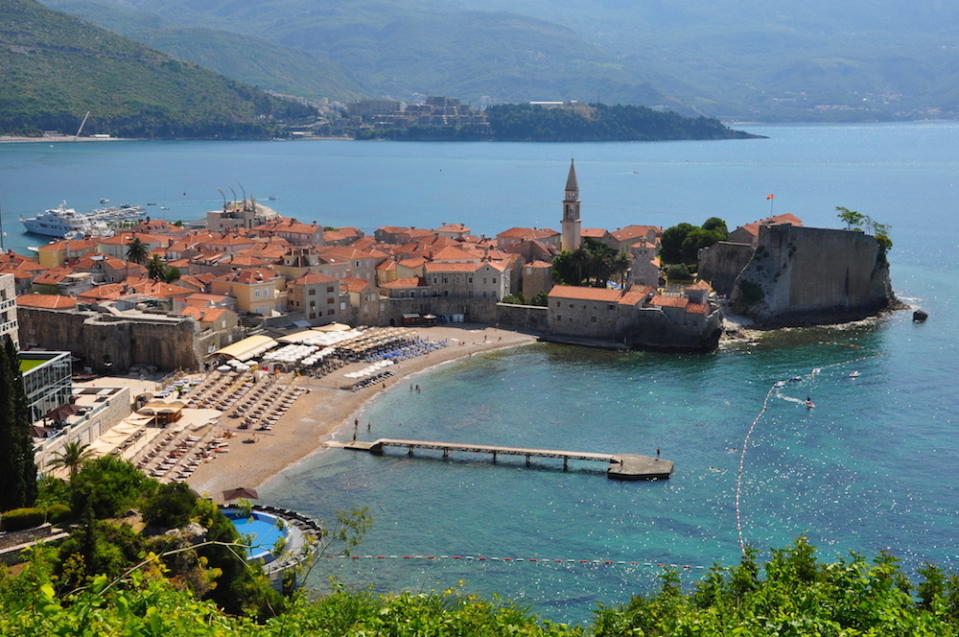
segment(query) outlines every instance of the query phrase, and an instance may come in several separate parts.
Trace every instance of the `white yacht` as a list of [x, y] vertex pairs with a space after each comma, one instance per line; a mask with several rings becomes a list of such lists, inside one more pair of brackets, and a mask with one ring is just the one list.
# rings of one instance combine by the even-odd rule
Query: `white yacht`
[[84, 236], [108, 236], [112, 233], [111, 224], [137, 221], [146, 213], [142, 207], [126, 205], [118, 207], [100, 208], [84, 213], [66, 207], [64, 200], [57, 208], [47, 210], [33, 217], [19, 219], [29, 233], [58, 238]]

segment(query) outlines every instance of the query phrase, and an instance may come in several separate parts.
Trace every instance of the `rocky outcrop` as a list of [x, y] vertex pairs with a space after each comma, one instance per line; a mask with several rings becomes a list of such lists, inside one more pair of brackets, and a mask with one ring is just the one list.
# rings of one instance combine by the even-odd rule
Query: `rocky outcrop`
[[883, 246], [872, 236], [856, 231], [777, 225], [760, 228], [756, 251], [737, 278], [731, 297], [732, 310], [755, 320], [759, 326], [770, 327], [836, 323], [862, 319], [892, 305], [896, 301], [890, 284], [889, 267]]

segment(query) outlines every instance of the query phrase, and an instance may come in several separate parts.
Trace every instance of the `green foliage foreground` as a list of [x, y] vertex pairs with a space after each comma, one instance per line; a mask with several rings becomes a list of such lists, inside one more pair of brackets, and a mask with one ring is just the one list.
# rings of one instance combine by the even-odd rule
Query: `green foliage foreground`
[[283, 613], [263, 622], [225, 615], [212, 601], [201, 601], [166, 577], [159, 561], [118, 581], [100, 575], [85, 587], [60, 596], [51, 582], [50, 551], [38, 550], [20, 576], [0, 578], [0, 634], [11, 636], [32, 635], [161, 635], [173, 637], [191, 635], [393, 635], [397, 636], [588, 635], [606, 636], [631, 635], [741, 635], [844, 636], [865, 635], [955, 636], [959, 627], [959, 578], [927, 565], [921, 572], [922, 582], [914, 588], [891, 556], [883, 554], [870, 561], [857, 554], [835, 563], [819, 563], [810, 545], [801, 537], [790, 549], [774, 550], [765, 566], [757, 564], [755, 551], [749, 551], [738, 567], [713, 567], [687, 595], [681, 590], [678, 572], [665, 571], [659, 593], [634, 598], [624, 606], [598, 609], [591, 627], [570, 627], [541, 620], [506, 602], [484, 599], [451, 590], [426, 594], [380, 595], [339, 590], [314, 601], [297, 594]]

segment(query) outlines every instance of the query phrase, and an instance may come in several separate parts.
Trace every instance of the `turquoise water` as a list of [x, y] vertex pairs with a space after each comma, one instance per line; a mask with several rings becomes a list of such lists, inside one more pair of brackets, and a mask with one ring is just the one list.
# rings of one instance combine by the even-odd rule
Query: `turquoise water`
[[287, 535], [276, 524], [276, 518], [254, 512], [250, 517], [238, 517], [235, 511], [227, 509], [223, 511], [231, 521], [238, 533], [250, 537], [250, 548], [248, 552], [251, 557], [262, 557], [271, 552], [278, 539]]
[[[520, 460], [452, 459], [326, 452], [288, 470], [260, 491], [264, 499], [327, 520], [336, 510], [368, 505], [375, 521], [359, 553], [604, 559], [701, 565], [734, 563], [739, 553], [734, 505], [739, 448], [773, 381], [802, 374], [804, 382], [788, 384], [755, 429], [745, 460], [742, 501], [744, 539], [758, 547], [782, 546], [803, 532], [830, 558], [853, 549], [871, 554], [890, 548], [911, 571], [925, 559], [959, 569], [955, 522], [959, 513], [956, 388], [959, 239], [959, 123], [843, 126], [752, 127], [770, 140], [644, 144], [577, 144], [206, 143], [202, 142], [0, 146], [0, 200], [8, 233], [11, 217], [67, 199], [83, 208], [99, 199], [168, 202], [172, 217], [194, 217], [217, 200], [216, 187], [240, 183], [262, 197], [274, 193], [279, 211], [331, 225], [434, 224], [462, 221], [489, 235], [511, 225], [557, 225], [568, 157], [575, 153], [582, 192], [584, 226], [615, 227], [629, 223], [669, 224], [719, 215], [736, 225], [768, 214], [767, 194], [774, 191], [776, 212], [792, 211], [811, 224], [836, 226], [834, 205], [857, 209], [893, 226], [892, 277], [898, 294], [918, 300], [932, 314], [928, 324], [914, 325], [902, 311], [866, 326], [787, 331], [706, 356], [624, 355], [538, 344], [456, 363], [417, 379], [424, 393], [411, 396], [404, 384], [375, 403], [363, 418], [373, 422], [372, 434], [599, 451], [655, 452], [677, 462], [673, 480], [654, 483], [614, 483], [584, 464], [565, 474], [547, 459], [527, 470]], [[376, 560], [328, 560], [313, 572], [317, 588], [331, 572], [350, 584], [386, 590], [447, 588], [462, 579], [469, 591], [502, 593], [555, 620], [585, 621], [597, 602], [618, 603], [655, 585], [656, 568], [557, 563]], [[791, 400], [811, 395], [818, 407], [809, 412]]]

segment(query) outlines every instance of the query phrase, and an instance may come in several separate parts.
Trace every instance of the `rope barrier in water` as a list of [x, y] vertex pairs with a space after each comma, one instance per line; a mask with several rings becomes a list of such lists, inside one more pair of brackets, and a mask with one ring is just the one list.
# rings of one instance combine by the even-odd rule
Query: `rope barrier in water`
[[[742, 485], [744, 474], [746, 454], [750, 439], [755, 429], [764, 415], [768, 408], [770, 400], [779, 386], [777, 381], [768, 390], [760, 410], [748, 429], [740, 450], [740, 454], [735, 493], [735, 512], [739, 546], [742, 554], [745, 555], [746, 548], [742, 524]], [[875, 358], [883, 357], [884, 353], [874, 353], [869, 355], [825, 365], [821, 367], [814, 368], [811, 373], [813, 378], [824, 369], [839, 367]]]

